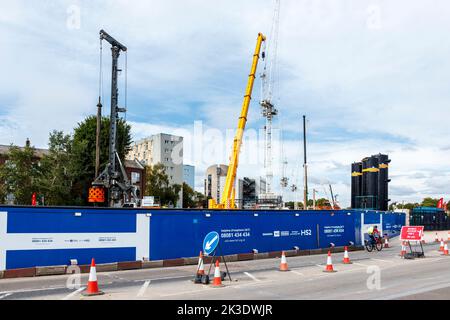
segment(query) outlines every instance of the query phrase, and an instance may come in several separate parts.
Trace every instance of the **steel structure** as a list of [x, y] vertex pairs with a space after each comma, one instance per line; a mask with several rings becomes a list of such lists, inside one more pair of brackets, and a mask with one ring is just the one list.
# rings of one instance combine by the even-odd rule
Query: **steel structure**
[[266, 38], [261, 32], [258, 36], [251, 69], [244, 98], [240, 117], [239, 117], [237, 129], [233, 144], [233, 147], [224, 188], [220, 202], [221, 203], [216, 203], [214, 199], [210, 199], [209, 202], [208, 207], [212, 209], [236, 209], [235, 200], [235, 187], [238, 164], [243, 135], [247, 121], [248, 111], [251, 100], [257, 66], [259, 61], [262, 44], [265, 42]]
[[[108, 199], [110, 207], [122, 207], [126, 202], [138, 204], [137, 188], [132, 185], [127, 177], [125, 170], [117, 151], [117, 130], [119, 118], [119, 113], [126, 112], [126, 109], [118, 107], [118, 73], [121, 71], [118, 67], [118, 61], [121, 52], [127, 52], [127, 48], [103, 30], [100, 31], [100, 41], [106, 40], [111, 45], [112, 57], [111, 95], [110, 129], [109, 136], [109, 160], [108, 164], [102, 173], [92, 182], [93, 187], [108, 189]], [[100, 108], [102, 103], [99, 102]]]

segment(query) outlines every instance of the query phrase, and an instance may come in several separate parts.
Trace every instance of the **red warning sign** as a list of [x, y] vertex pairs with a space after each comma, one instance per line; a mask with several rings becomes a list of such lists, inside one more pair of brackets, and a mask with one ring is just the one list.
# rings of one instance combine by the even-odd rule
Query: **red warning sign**
[[424, 226], [403, 226], [401, 230], [401, 241], [421, 241], [424, 229]]

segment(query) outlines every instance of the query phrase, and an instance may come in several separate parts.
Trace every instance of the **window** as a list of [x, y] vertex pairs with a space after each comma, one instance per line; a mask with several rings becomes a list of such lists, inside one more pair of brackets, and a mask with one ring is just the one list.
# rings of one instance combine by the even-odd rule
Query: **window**
[[132, 184], [136, 184], [140, 183], [141, 174], [138, 172], [131, 172], [131, 180]]

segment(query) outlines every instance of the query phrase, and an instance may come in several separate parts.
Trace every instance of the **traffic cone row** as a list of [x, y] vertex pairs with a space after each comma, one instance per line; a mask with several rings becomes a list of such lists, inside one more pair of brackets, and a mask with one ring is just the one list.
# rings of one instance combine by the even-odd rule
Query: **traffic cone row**
[[448, 256], [449, 254], [447, 243], [445, 243], [443, 253], [443, 255]]
[[332, 259], [331, 255], [331, 251], [328, 251], [327, 262], [327, 264], [325, 270], [322, 271], [330, 273], [336, 272], [333, 267]]
[[389, 244], [389, 240], [388, 236], [385, 237], [384, 248], [390, 248]]
[[346, 247], [345, 245], [344, 250], [344, 256], [343, 263], [346, 264], [352, 264], [352, 262], [351, 262], [349, 257], [347, 245]]
[[444, 242], [442, 238], [440, 244], [439, 252], [443, 252], [444, 250]]
[[95, 260], [96, 259], [92, 258], [88, 283], [86, 291], [82, 292], [82, 295], [87, 296], [92, 296], [101, 295], [105, 294], [103, 292], [99, 290], [97, 278], [96, 273], [96, 269]]
[[202, 251], [200, 251], [198, 265], [197, 271], [197, 275], [201, 276], [205, 274], [204, 268], [203, 255]]
[[219, 260], [216, 260], [215, 270], [214, 274], [214, 278], [212, 286], [215, 287], [223, 287], [222, 280], [222, 276], [220, 271]]
[[402, 256], [403, 258], [406, 253], [406, 247], [405, 242], [402, 242], [402, 245], [400, 254], [401, 258]]
[[284, 251], [282, 251], [281, 261], [279, 271], [289, 271], [289, 270], [286, 257]]

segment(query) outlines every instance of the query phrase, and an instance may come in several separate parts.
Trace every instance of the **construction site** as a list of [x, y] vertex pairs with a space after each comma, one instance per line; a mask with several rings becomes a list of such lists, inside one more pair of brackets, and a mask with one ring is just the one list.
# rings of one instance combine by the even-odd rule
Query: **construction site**
[[[96, 31], [97, 51], [91, 46], [91, 57], [99, 51], [98, 78], [98, 96], [90, 94], [91, 105], [85, 113], [89, 115], [90, 127], [80, 134], [84, 124], [80, 121], [75, 133], [66, 139], [83, 139], [64, 150], [52, 145], [59, 137], [54, 130], [48, 148], [33, 148], [28, 138], [24, 147], [15, 147], [8, 136], [0, 150], [0, 300], [329, 300], [385, 300], [450, 299], [449, 262], [450, 221], [445, 197], [449, 194], [448, 188], [424, 192], [404, 188], [409, 194], [398, 196], [403, 182], [408, 184], [408, 173], [397, 168], [408, 168], [408, 160], [389, 144], [378, 143], [368, 134], [362, 137], [363, 147], [358, 146], [362, 128], [319, 132], [321, 127], [329, 127], [328, 120], [339, 121], [340, 111], [320, 115], [296, 102], [298, 107], [288, 108], [291, 90], [309, 96], [302, 88], [283, 85], [283, 78], [293, 77], [293, 72], [280, 63], [290, 48], [282, 39], [293, 4], [276, 0], [265, 2], [265, 19], [256, 25], [262, 29], [235, 54], [220, 59], [230, 61], [246, 82], [228, 78], [231, 92], [239, 85], [241, 105], [225, 104], [224, 112], [213, 115], [232, 125], [233, 136], [231, 145], [225, 141], [226, 155], [221, 158], [204, 146], [200, 152], [206, 155], [201, 163], [188, 156], [188, 138], [179, 134], [165, 133], [163, 117], [172, 110], [161, 107], [146, 106], [149, 122], [135, 120], [140, 111], [136, 105], [144, 91], [135, 72], [140, 66], [133, 59], [142, 59], [141, 54], [161, 62], [157, 47], [167, 41], [164, 37], [146, 48], [128, 45], [120, 27], [110, 29], [100, 26]], [[43, 174], [35, 179], [38, 183], [19, 194], [20, 183], [14, 183], [13, 169], [26, 170], [14, 163], [16, 155], [31, 149], [29, 165]], [[145, 80], [156, 90], [145, 92], [150, 102], [158, 93], [168, 100], [180, 98], [168, 95], [155, 84], [172, 80], [168, 70]], [[270, 305], [255, 309], [248, 305], [239, 307], [238, 315], [267, 316], [273, 312]], [[177, 113], [179, 118], [200, 119], [206, 112], [199, 108]], [[323, 150], [339, 142], [339, 134], [351, 136], [329, 154], [333, 159], [325, 158]], [[262, 134], [257, 148], [252, 148], [248, 130], [260, 130]], [[180, 47], [200, 55], [201, 50], [183, 41]], [[262, 155], [262, 160], [255, 165], [246, 160], [253, 153]], [[205, 308], [194, 311], [206, 317], [219, 311]], [[81, 11], [75, 6], [68, 9], [72, 22]], [[185, 126], [170, 114], [172, 128]], [[72, 157], [85, 164], [64, 166]], [[180, 56], [180, 74], [193, 67], [185, 67]], [[193, 315], [193, 309], [182, 309], [180, 315]], [[129, 122], [133, 135], [123, 138]], [[315, 82], [314, 77], [304, 77], [300, 83]], [[54, 196], [65, 188], [68, 196]], [[205, 54], [205, 69], [212, 54]], [[415, 203], [412, 207], [405, 206], [404, 199]], [[351, 152], [353, 135], [357, 148]], [[319, 140], [332, 141], [321, 147]], [[55, 182], [61, 175], [66, 184]], [[402, 141], [397, 134], [390, 139]], [[49, 172], [52, 184], [45, 180]], [[410, 284], [413, 274], [417, 284]], [[381, 136], [378, 130], [372, 136]]]

